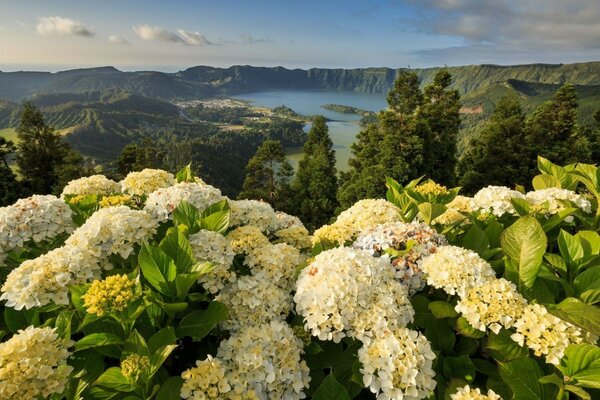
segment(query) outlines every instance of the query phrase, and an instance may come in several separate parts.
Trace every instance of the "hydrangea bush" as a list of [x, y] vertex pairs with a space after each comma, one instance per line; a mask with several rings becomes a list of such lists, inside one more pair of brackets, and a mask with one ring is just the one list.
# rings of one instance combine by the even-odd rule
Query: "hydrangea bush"
[[0, 322], [0, 398], [5, 399], [129, 400], [222, 399], [376, 399], [381, 400], [462, 399], [600, 399], [600, 238], [600, 172], [595, 166], [580, 164], [561, 167], [539, 158], [540, 175], [533, 180], [533, 190], [487, 186], [470, 198], [431, 181], [415, 180], [403, 186], [389, 178], [387, 199], [363, 199], [311, 235], [297, 218], [274, 210], [267, 203], [253, 200], [231, 200], [184, 168], [176, 176], [161, 170], [134, 171], [119, 183], [98, 175], [69, 182], [60, 198], [37, 195], [0, 209], [0, 256], [2, 315]]

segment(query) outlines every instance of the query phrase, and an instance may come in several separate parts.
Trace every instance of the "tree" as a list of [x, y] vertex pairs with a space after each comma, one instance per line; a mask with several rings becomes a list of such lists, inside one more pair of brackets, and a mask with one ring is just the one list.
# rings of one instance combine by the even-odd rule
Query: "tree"
[[81, 165], [81, 158], [73, 157], [73, 152], [70, 147], [56, 131], [45, 123], [42, 113], [33, 105], [27, 102], [23, 106], [19, 124], [16, 130], [19, 140], [17, 151], [16, 161], [22, 176], [33, 192], [43, 194], [51, 193], [59, 184], [61, 172], [70, 164]]
[[524, 143], [531, 150], [528, 159], [529, 177], [536, 176], [536, 156], [540, 155], [559, 165], [563, 165], [579, 161], [587, 162], [591, 157], [588, 140], [582, 132], [577, 122], [578, 108], [577, 94], [574, 85], [566, 84], [559, 89], [551, 100], [540, 105], [526, 121]]
[[459, 184], [465, 192], [470, 194], [487, 185], [512, 186], [516, 184], [526, 185], [529, 181], [528, 160], [530, 152], [524, 144], [524, 131], [525, 115], [517, 96], [513, 94], [507, 94], [500, 98], [489, 121], [479, 136], [471, 140], [467, 149], [457, 165], [457, 173]]
[[419, 110], [419, 119], [424, 119], [429, 129], [428, 141], [424, 142], [423, 163], [423, 172], [430, 178], [437, 182], [451, 187], [455, 180], [455, 170], [457, 159], [457, 142], [460, 126], [460, 96], [457, 90], [449, 89], [452, 80], [452, 76], [447, 69], [443, 68], [436, 73], [432, 83], [424, 88], [424, 99]]
[[140, 144], [131, 143], [125, 146], [121, 152], [117, 160], [117, 169], [120, 175], [124, 176], [133, 171], [140, 171], [146, 168], [158, 168], [162, 167], [163, 159], [165, 155], [163, 150], [158, 145], [156, 142], [149, 138], [145, 138]]
[[318, 116], [314, 120], [303, 149], [304, 157], [299, 163], [298, 169], [292, 185], [293, 197], [295, 204], [293, 211], [303, 222], [308, 229], [313, 230], [330, 220], [333, 216], [338, 205], [336, 197], [338, 186], [335, 152], [333, 146], [324, 117]]
[[249, 161], [246, 167], [246, 175], [242, 188], [242, 192], [237, 196], [241, 199], [256, 199], [265, 201], [269, 203], [275, 208], [280, 209], [280, 206], [286, 204], [285, 193], [289, 193], [289, 183], [293, 173], [293, 169], [287, 160], [281, 142], [274, 140], [266, 140], [258, 149], [255, 154]]
[[16, 150], [16, 147], [12, 141], [7, 140], [3, 137], [0, 137], [0, 156], [1, 160], [0, 165], [0, 206], [5, 206], [13, 203], [20, 197], [22, 190], [21, 184], [17, 180], [16, 176], [10, 167], [8, 159]]

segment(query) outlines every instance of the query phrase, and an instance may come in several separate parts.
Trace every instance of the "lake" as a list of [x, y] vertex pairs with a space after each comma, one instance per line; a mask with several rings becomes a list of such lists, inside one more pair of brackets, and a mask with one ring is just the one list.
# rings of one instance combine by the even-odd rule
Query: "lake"
[[[284, 105], [303, 115], [322, 115], [331, 120], [328, 124], [329, 132], [335, 148], [337, 161], [337, 169], [343, 171], [348, 169], [348, 160], [351, 155], [350, 146], [354, 141], [360, 129], [358, 122], [361, 117], [357, 115], [341, 113], [324, 109], [320, 106], [327, 104], [341, 104], [371, 111], [379, 111], [387, 106], [385, 94], [371, 94], [354, 92], [334, 91], [324, 91], [320, 90], [310, 91], [277, 90], [254, 92], [235, 96], [236, 98], [250, 102], [255, 105], [270, 108]], [[287, 152], [290, 160], [295, 167], [302, 156], [302, 149], [292, 149]], [[305, 128], [310, 130], [310, 125]]]

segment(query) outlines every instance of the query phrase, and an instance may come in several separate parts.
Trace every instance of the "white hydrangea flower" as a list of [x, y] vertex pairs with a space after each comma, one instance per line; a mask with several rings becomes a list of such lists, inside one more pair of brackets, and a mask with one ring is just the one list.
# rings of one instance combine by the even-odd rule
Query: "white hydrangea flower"
[[427, 283], [438, 289], [441, 288], [447, 293], [452, 295], [456, 294], [463, 298], [468, 290], [474, 287], [479, 286], [495, 278], [495, 273], [491, 266], [476, 253], [470, 250], [454, 246], [441, 246], [437, 248], [436, 252], [424, 258], [421, 265], [421, 269], [427, 277]]
[[306, 330], [310, 331], [321, 340], [331, 340], [338, 342], [346, 336], [367, 342], [382, 329], [388, 327], [404, 326], [413, 320], [414, 312], [405, 287], [394, 279], [395, 272], [388, 259], [371, 257], [367, 252], [350, 248], [340, 247], [323, 252], [316, 256], [313, 262], [301, 271], [296, 284], [296, 293], [294, 298], [297, 312], [304, 317]]
[[284, 322], [274, 321], [267, 324], [246, 326], [234, 333], [227, 339], [222, 341], [218, 349], [217, 357], [227, 364], [227, 378], [232, 388], [231, 396], [237, 395], [241, 398], [247, 398], [247, 392], [253, 389], [260, 400], [279, 399], [293, 400], [306, 398], [304, 391], [310, 384], [309, 369], [306, 364], [301, 358], [303, 346], [302, 341], [294, 336], [292, 329]]
[[573, 191], [565, 189], [555, 188], [547, 188], [528, 192], [525, 197], [530, 204], [535, 207], [540, 207], [546, 203], [548, 208], [544, 210], [549, 215], [555, 214], [565, 208], [559, 201], [569, 201], [575, 203], [578, 208], [587, 213], [591, 213], [591, 203], [580, 195]]
[[286, 290], [291, 291], [294, 283], [293, 279], [296, 271], [296, 267], [303, 261], [303, 258], [297, 249], [284, 243], [278, 244], [268, 244], [258, 248], [250, 252], [245, 259], [244, 263], [249, 266], [253, 275], [260, 274], [269, 280], [271, 285], [276, 285]]
[[260, 231], [268, 233], [279, 225], [279, 222], [276, 214], [271, 205], [265, 202], [256, 200], [230, 200], [229, 203], [231, 208], [230, 227], [246, 226], [249, 225], [258, 228]]
[[299, 218], [280, 211], [276, 211], [276, 225], [272, 227], [274, 232], [275, 231], [289, 228], [293, 226], [305, 227]]
[[457, 195], [450, 203], [446, 204], [447, 210], [441, 215], [435, 218], [432, 222], [433, 224], [444, 225], [451, 225], [460, 222], [466, 225], [469, 221], [466, 215], [474, 211], [474, 203], [472, 198], [460, 195]]
[[68, 291], [70, 286], [85, 283], [91, 280], [100, 278], [101, 270], [98, 260], [85, 250], [73, 247], [65, 246], [49, 252], [35, 259], [25, 261], [21, 265], [10, 272], [2, 287], [1, 300], [7, 300], [6, 306], [19, 310], [51, 304], [69, 305]]
[[489, 389], [486, 394], [481, 393], [481, 390], [478, 388], [473, 389], [468, 385], [457, 389], [455, 393], [450, 395], [451, 400], [502, 400], [502, 397], [495, 393], [493, 390]]
[[227, 395], [231, 390], [226, 374], [226, 369], [224, 363], [208, 354], [207, 359], [202, 361], [196, 361], [196, 366], [185, 371], [181, 375], [184, 380], [180, 393], [181, 398], [194, 400], [219, 399], [228, 398]]
[[221, 194], [220, 190], [210, 185], [186, 182], [183, 182], [166, 188], [161, 188], [149, 194], [145, 205], [144, 210], [159, 220], [166, 220], [172, 218], [172, 213], [182, 201], [186, 201], [195, 207], [201, 212], [211, 205], [225, 199]]
[[504, 186], [489, 186], [478, 191], [473, 198], [473, 208], [481, 212], [489, 212], [499, 217], [505, 214], [511, 214], [516, 215], [516, 212], [511, 202], [512, 198], [524, 199], [526, 197], [521, 193]]
[[392, 264], [395, 268], [397, 277], [409, 290], [409, 295], [425, 288], [425, 279], [420, 267], [423, 258], [435, 252], [437, 247], [448, 244], [445, 238], [426, 224], [414, 222], [410, 223], [395, 222], [380, 225], [363, 231], [354, 242], [353, 247], [367, 251], [375, 257], [379, 257], [385, 254], [387, 249], [402, 252], [410, 247], [407, 253], [398, 256], [392, 260]]
[[434, 378], [435, 373], [432, 367], [435, 356], [426, 337], [418, 332], [404, 328], [398, 328], [391, 331], [387, 331], [375, 339], [369, 344], [362, 347], [358, 352], [358, 357], [362, 365], [361, 371], [364, 385], [377, 395], [377, 400], [394, 400], [398, 399], [413, 400], [425, 399], [430, 396], [436, 385]]
[[152, 236], [156, 231], [158, 223], [152, 216], [143, 211], [130, 209], [126, 206], [116, 206], [101, 209], [93, 214], [82, 226], [75, 230], [65, 243], [68, 246], [78, 247], [83, 251], [87, 251], [99, 259], [106, 259], [113, 254], [117, 254], [127, 259], [134, 249], [134, 245], [138, 244]]
[[333, 224], [324, 226], [314, 232], [314, 239], [317, 240], [321, 239], [336, 242], [342, 245], [349, 241], [353, 240], [362, 230], [382, 224], [400, 221], [399, 210], [396, 206], [384, 199], [366, 199], [359, 201], [349, 208], [341, 213]]
[[22, 248], [30, 241], [37, 243], [52, 239], [63, 233], [71, 233], [75, 227], [72, 218], [72, 212], [68, 205], [58, 198], [51, 195], [35, 195], [28, 198], [22, 199], [10, 206], [0, 208], [0, 264], [8, 252]]
[[158, 169], [145, 169], [141, 171], [129, 173], [121, 182], [122, 192], [134, 195], [147, 195], [157, 190], [157, 189], [170, 187], [176, 183], [174, 175], [166, 171]]
[[63, 392], [73, 368], [66, 363], [70, 353], [67, 349], [71, 346], [72, 342], [61, 339], [53, 329], [48, 327], [40, 328], [30, 327], [21, 330], [10, 339], [0, 344], [0, 398], [7, 400], [18, 400], [44, 398], [48, 398], [54, 394], [59, 394]]
[[304, 226], [298, 225], [292, 225], [292, 226], [278, 230], [274, 234], [276, 243], [286, 243], [293, 246], [299, 250], [309, 250], [312, 246], [311, 239], [310, 235], [308, 231]]
[[500, 279], [493, 279], [478, 286], [473, 287], [467, 291], [465, 296], [461, 298], [455, 308], [457, 312], [461, 313], [474, 328], [485, 332], [487, 327], [497, 335], [502, 327], [507, 329], [512, 327], [515, 322], [522, 314], [528, 303], [519, 292], [513, 283], [502, 278]]
[[235, 281], [236, 276], [235, 272], [230, 270], [235, 254], [229, 240], [220, 233], [202, 229], [196, 234], [190, 235], [189, 240], [194, 256], [197, 261], [208, 261], [217, 265], [208, 273], [201, 275], [199, 281], [205, 289], [211, 293], [216, 293], [223, 288], [226, 283]]
[[61, 197], [63, 198], [67, 195], [110, 195], [114, 193], [121, 193], [121, 185], [113, 180], [109, 179], [103, 175], [92, 175], [92, 176], [76, 179], [69, 182], [63, 189]]
[[537, 357], [545, 356], [547, 362], [555, 365], [559, 364], [564, 352], [569, 345], [580, 343], [583, 341], [594, 343], [597, 338], [588, 336], [577, 327], [549, 313], [544, 306], [537, 304], [532, 304], [525, 308], [521, 317], [513, 324], [516, 332], [510, 337], [520, 345], [529, 347]]
[[259, 323], [266, 323], [276, 320], [283, 321], [289, 313], [292, 307], [292, 297], [289, 291], [273, 284], [270, 278], [261, 273], [254, 275], [242, 276], [233, 282], [226, 285], [214, 299], [221, 302], [227, 306], [229, 313], [229, 319], [222, 323], [223, 328], [234, 331], [249, 325], [255, 325]]
[[234, 252], [237, 254], [249, 254], [255, 250], [269, 244], [269, 240], [259, 229], [254, 226], [242, 226], [232, 230], [228, 233], [227, 238], [230, 242]]

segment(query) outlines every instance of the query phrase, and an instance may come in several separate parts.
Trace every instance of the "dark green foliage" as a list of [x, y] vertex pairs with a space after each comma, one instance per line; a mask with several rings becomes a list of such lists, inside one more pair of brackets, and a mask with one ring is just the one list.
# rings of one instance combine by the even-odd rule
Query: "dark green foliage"
[[20, 183], [18, 182], [14, 173], [9, 166], [8, 158], [13, 156], [16, 150], [16, 147], [12, 141], [9, 141], [2, 137], [0, 137], [0, 207], [8, 205], [13, 203], [20, 197], [22, 190]]
[[304, 146], [304, 157], [299, 163], [298, 170], [292, 184], [294, 205], [292, 212], [300, 218], [309, 230], [313, 230], [332, 219], [338, 204], [336, 197], [338, 186], [335, 154], [332, 141], [328, 133], [328, 128], [324, 117], [318, 116], [314, 120], [306, 142]]
[[161, 168], [164, 156], [164, 152], [159, 146], [157, 142], [149, 138], [145, 138], [141, 144], [128, 144], [122, 151], [117, 160], [117, 169], [119, 174], [124, 177], [124, 176], [133, 171], [140, 171], [146, 168]]
[[527, 185], [529, 178], [527, 167], [523, 161], [529, 156], [529, 151], [524, 144], [524, 134], [525, 116], [518, 98], [512, 95], [506, 95], [499, 100], [491, 118], [479, 136], [471, 141], [467, 150], [461, 158], [457, 168], [457, 175], [459, 183], [465, 193], [471, 194], [487, 185], [495, 185], [511, 187], [516, 184]]
[[74, 154], [70, 147], [54, 129], [46, 124], [42, 113], [30, 103], [24, 103], [19, 125], [16, 130], [19, 138], [16, 161], [23, 179], [30, 188], [33, 193], [45, 194], [49, 193], [65, 184], [65, 181], [79, 177], [84, 173], [82, 158], [78, 155]]
[[286, 158], [281, 142], [274, 140], [266, 140], [258, 149], [255, 155], [249, 161], [246, 167], [246, 175], [239, 198], [244, 199], [254, 199], [266, 201], [274, 207], [278, 209], [285, 207], [288, 203], [290, 190], [289, 183], [293, 170]]

